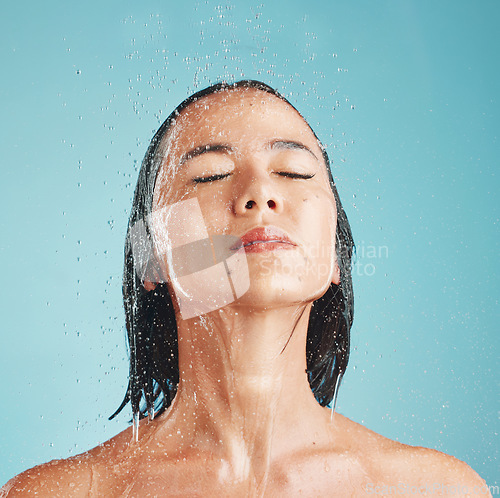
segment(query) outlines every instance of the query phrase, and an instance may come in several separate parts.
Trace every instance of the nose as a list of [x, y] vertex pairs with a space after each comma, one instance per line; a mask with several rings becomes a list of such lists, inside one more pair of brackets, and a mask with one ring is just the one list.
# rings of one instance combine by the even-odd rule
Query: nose
[[277, 213], [281, 212], [283, 205], [283, 201], [281, 196], [275, 188], [273, 188], [270, 178], [262, 178], [266, 175], [260, 175], [247, 178], [240, 192], [235, 195], [234, 202], [234, 210], [236, 214], [243, 215], [259, 212], [272, 212]]

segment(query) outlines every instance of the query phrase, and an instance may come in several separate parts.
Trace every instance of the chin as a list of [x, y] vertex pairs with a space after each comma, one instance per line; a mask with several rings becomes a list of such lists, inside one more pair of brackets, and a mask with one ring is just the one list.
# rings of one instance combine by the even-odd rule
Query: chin
[[260, 308], [273, 308], [282, 306], [293, 305], [301, 303], [306, 304], [311, 303], [323, 296], [329, 287], [330, 283], [326, 281], [319, 282], [304, 278], [299, 275], [273, 275], [267, 278], [250, 278], [250, 286], [247, 292], [234, 303], [237, 305]]
[[313, 261], [309, 260], [303, 256], [282, 251], [281, 255], [269, 254], [269, 257], [247, 258], [249, 270], [250, 287], [244, 297], [251, 296], [260, 302], [268, 299], [272, 301], [277, 300], [291, 300], [295, 302], [308, 302], [319, 298], [325, 293], [333, 279], [334, 269], [330, 258]]

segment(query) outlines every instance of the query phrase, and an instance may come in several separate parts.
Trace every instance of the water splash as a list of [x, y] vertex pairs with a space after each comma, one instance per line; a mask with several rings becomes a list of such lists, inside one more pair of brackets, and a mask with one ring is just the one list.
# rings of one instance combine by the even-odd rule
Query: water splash
[[139, 436], [139, 412], [134, 410], [132, 423], [133, 437], [133, 441], [138, 442]]
[[338, 396], [338, 392], [342, 376], [343, 375], [338, 375], [336, 381], [335, 385], [334, 392], [331, 404], [331, 422], [333, 423], [334, 419], [334, 415], [335, 413], [337, 400]]

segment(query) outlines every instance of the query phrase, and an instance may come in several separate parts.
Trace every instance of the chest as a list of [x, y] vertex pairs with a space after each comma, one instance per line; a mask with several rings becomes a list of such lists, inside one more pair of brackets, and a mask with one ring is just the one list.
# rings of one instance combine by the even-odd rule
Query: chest
[[259, 475], [249, 469], [239, 470], [239, 475], [226, 463], [209, 459], [192, 461], [162, 462], [144, 462], [132, 468], [104, 476], [96, 496], [114, 496], [137, 497], [157, 496], [174, 497], [287, 497], [346, 497], [366, 495], [368, 488], [373, 480], [365, 469], [357, 463], [321, 458], [315, 458], [308, 461], [279, 463], [271, 466]]

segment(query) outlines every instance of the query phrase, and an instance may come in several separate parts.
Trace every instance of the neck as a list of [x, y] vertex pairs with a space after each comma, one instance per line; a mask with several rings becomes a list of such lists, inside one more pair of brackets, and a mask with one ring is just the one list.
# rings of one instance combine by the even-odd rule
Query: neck
[[174, 412], [190, 419], [191, 431], [210, 443], [211, 451], [220, 450], [222, 458], [228, 459], [234, 472], [241, 478], [252, 474], [258, 483], [263, 481], [271, 460], [298, 447], [313, 443], [325, 421], [325, 412], [314, 399], [307, 377], [305, 348], [310, 304], [299, 307], [255, 311], [228, 307], [206, 316], [180, 322], [178, 330], [179, 342], [179, 363], [181, 380], [177, 396], [171, 409], [169, 420], [177, 419]]

